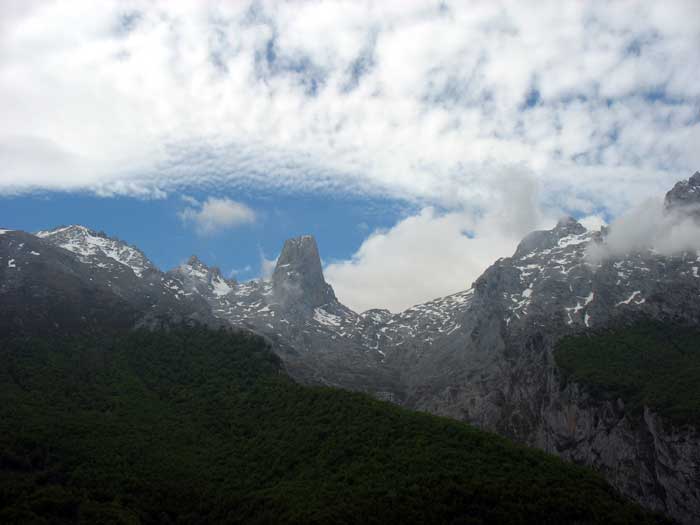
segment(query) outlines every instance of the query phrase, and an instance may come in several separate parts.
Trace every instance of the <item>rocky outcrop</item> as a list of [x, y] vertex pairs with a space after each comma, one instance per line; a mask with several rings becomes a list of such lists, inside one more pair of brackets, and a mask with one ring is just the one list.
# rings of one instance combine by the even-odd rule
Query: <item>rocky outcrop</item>
[[310, 311], [317, 307], [338, 302], [332, 289], [325, 281], [322, 270], [321, 261], [316, 241], [312, 236], [307, 235], [290, 239], [285, 242], [275, 267], [272, 277], [273, 290], [276, 300], [289, 308], [305, 309]]
[[[414, 408], [461, 419], [598, 469], [622, 492], [652, 509], [663, 512], [684, 523], [697, 523], [700, 518], [700, 443], [697, 430], [689, 425], [678, 429], [647, 408], [642, 418], [630, 415], [621, 401], [598, 402], [587, 395], [584, 386], [563, 383], [553, 357], [556, 342], [564, 336], [643, 319], [697, 326], [700, 315], [700, 254], [692, 251], [664, 257], [650, 249], [594, 261], [587, 257], [589, 246], [605, 243], [607, 231], [590, 232], [568, 217], [551, 230], [528, 235], [512, 257], [499, 260], [476, 281], [468, 309], [455, 319], [461, 328], [449, 336], [433, 340], [431, 348], [391, 349], [388, 354], [408, 378], [405, 404]], [[673, 202], [683, 202], [668, 210], [677, 213], [693, 213], [692, 198], [682, 198], [677, 185]], [[694, 178], [682, 187], [694, 194]]]
[[238, 283], [233, 279], [225, 279], [218, 267], [209, 267], [201, 261], [198, 257], [193, 255], [188, 260], [186, 263], [169, 272], [168, 276], [179, 282], [188, 293], [193, 293], [208, 300], [212, 298], [222, 297], [230, 293]]
[[682, 208], [693, 208], [691, 211], [696, 218], [700, 218], [700, 172], [695, 172], [687, 181], [683, 180], [676, 183], [672, 189], [666, 194], [664, 203], [666, 210]]
[[624, 494], [638, 501], [647, 508], [665, 513], [685, 523], [696, 523], [700, 506], [700, 493], [698, 469], [700, 464], [700, 436], [695, 428], [687, 426], [677, 428], [647, 408], [641, 417], [632, 416], [626, 411], [623, 401], [603, 402], [592, 400], [582, 386], [572, 383], [562, 389], [556, 371], [552, 369], [548, 379], [552, 389], [546, 399], [541, 416], [541, 423], [531, 444], [575, 462], [593, 466]]

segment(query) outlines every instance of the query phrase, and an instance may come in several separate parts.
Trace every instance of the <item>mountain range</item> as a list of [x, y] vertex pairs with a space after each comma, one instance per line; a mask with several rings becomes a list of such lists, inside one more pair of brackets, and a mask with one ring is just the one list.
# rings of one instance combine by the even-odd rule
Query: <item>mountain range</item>
[[[0, 229], [0, 330], [7, 334], [62, 334], [85, 331], [95, 326], [120, 331], [138, 328], [158, 329], [183, 324], [244, 328], [266, 338], [287, 373], [301, 384], [333, 386], [366, 393], [405, 407], [461, 420], [598, 470], [620, 491], [650, 509], [660, 511], [686, 524], [700, 520], [700, 438], [695, 422], [666, 416], [662, 407], [643, 402], [641, 412], [632, 410], [626, 395], [601, 396], [579, 376], [567, 374], [556, 357], [563, 341], [597, 337], [612, 330], [623, 331], [648, 323], [691, 330], [700, 327], [700, 253], [690, 250], [662, 254], [650, 246], [594, 258], [609, 243], [610, 229], [589, 230], [569, 216], [550, 230], [532, 232], [521, 241], [513, 255], [494, 262], [472, 285], [461, 292], [420, 304], [399, 313], [376, 309], [358, 313], [343, 305], [325, 280], [316, 241], [309, 235], [286, 240], [270, 280], [242, 282], [225, 278], [219, 269], [208, 266], [195, 256], [173, 270], [161, 271], [135, 246], [76, 224], [34, 233]], [[676, 184], [666, 195], [664, 212], [691, 221], [700, 220], [700, 172]]]

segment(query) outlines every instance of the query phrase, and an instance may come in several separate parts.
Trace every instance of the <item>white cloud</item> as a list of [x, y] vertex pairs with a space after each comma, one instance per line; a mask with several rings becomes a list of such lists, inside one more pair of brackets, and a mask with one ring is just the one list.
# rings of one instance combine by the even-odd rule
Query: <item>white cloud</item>
[[[536, 8], [516, 0], [464, 2], [234, 2], [106, 1], [76, 0], [72, 2], [15, 3], [0, 6], [0, 94], [4, 112], [0, 124], [0, 193], [47, 189], [150, 196], [185, 187], [221, 185], [271, 186], [288, 191], [350, 191], [412, 199], [459, 208], [503, 166], [523, 164], [535, 172], [552, 199], [606, 187], [595, 196], [595, 206], [619, 210], [698, 168], [700, 132], [697, 41], [700, 36], [700, 9], [694, 0], [664, 2], [663, 8], [642, 0], [620, 4], [543, 2]], [[633, 188], [626, 184], [629, 171], [645, 174]]]
[[247, 265], [242, 268], [233, 268], [229, 273], [229, 278], [236, 278], [238, 275], [243, 274], [249, 273], [252, 269], [251, 265]]
[[607, 225], [605, 218], [599, 215], [594, 214], [592, 215], [588, 215], [577, 220], [582, 224], [585, 228], [591, 231], [599, 231], [602, 227]]
[[273, 273], [276, 266], [278, 257], [267, 259], [261, 249], [259, 253], [260, 263], [260, 279], [267, 281], [271, 281]]
[[226, 198], [217, 198], [209, 197], [200, 207], [187, 207], [178, 214], [184, 224], [192, 224], [199, 235], [211, 235], [225, 230], [254, 222], [256, 217], [254, 211], [246, 205]]
[[180, 196], [180, 200], [185, 203], [190, 205], [191, 206], [198, 207], [202, 206], [198, 199], [192, 196], [185, 194], [184, 194]]
[[687, 208], [674, 208], [670, 210], [665, 209], [663, 199], [652, 197], [639, 206], [633, 208], [616, 219], [610, 226], [610, 230], [604, 243], [589, 246], [587, 256], [591, 262], [598, 263], [609, 257], [618, 257], [627, 254], [651, 249], [663, 255], [671, 255], [689, 251], [695, 252], [700, 250], [700, 225]]
[[536, 228], [551, 225], [555, 218], [541, 216], [536, 184], [528, 173], [516, 172], [499, 173], [497, 182], [483, 199], [491, 204], [486, 213], [480, 211], [484, 208], [441, 213], [430, 207], [422, 209], [418, 214], [404, 219], [388, 230], [376, 231], [369, 236], [350, 260], [333, 262], [325, 267], [324, 272], [327, 280], [334, 288], [340, 300], [358, 312], [382, 306], [396, 312], [423, 301], [464, 290], [498, 257], [512, 253], [524, 234]]
[[357, 311], [380, 307], [399, 311], [424, 300], [448, 294], [468, 288], [476, 276], [504, 250], [514, 246], [514, 239], [510, 242], [499, 239], [494, 243], [492, 239], [476, 241], [467, 237], [465, 230], [473, 226], [471, 218], [458, 213], [440, 215], [431, 208], [425, 208], [417, 215], [404, 219], [388, 231], [376, 231], [366, 239], [351, 260], [332, 263], [326, 266], [324, 273], [341, 301]]

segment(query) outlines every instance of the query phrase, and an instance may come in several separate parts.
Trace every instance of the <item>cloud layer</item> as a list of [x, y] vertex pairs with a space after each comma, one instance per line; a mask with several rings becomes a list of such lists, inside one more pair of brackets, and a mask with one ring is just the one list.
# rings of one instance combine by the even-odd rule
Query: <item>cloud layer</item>
[[[364, 300], [358, 287], [364, 280], [385, 287], [393, 308], [426, 298], [427, 289], [456, 291], [493, 255], [506, 255], [523, 224], [532, 225], [565, 212], [608, 220], [700, 167], [700, 4], [695, 0], [592, 2], [450, 1], [337, 1], [333, 2], [109, 0], [39, 1], [0, 4], [0, 196], [37, 190], [90, 191], [102, 195], [153, 197], [196, 188], [199, 195], [241, 188], [273, 188], [282, 192], [341, 192], [408, 200], [424, 211], [389, 230], [372, 234], [351, 260], [333, 263], [327, 270], [341, 297], [351, 297], [355, 306], [379, 300], [365, 288]], [[503, 180], [519, 181], [523, 172], [537, 189], [536, 205], [511, 216], [501, 205]], [[185, 211], [183, 216], [203, 233], [217, 230], [220, 213], [203, 209]], [[440, 261], [415, 250], [432, 239], [447, 253], [441, 271], [425, 272]], [[401, 284], [411, 281], [421, 293], [400, 292]], [[507, 215], [488, 232], [497, 213]], [[396, 277], [381, 278], [383, 266]]]
[[558, 217], [542, 215], [537, 182], [527, 171], [509, 171], [495, 174], [488, 207], [479, 210], [467, 209], [451, 211], [439, 211], [431, 207], [423, 208], [419, 214], [406, 218], [390, 229], [373, 232], [349, 261], [330, 262], [325, 269], [326, 277], [342, 300], [358, 312], [380, 306], [395, 311], [400, 311], [419, 302], [467, 289], [482, 272], [499, 257], [513, 252], [521, 238], [532, 230], [550, 225]]
[[0, 193], [35, 189], [90, 190], [105, 194], [149, 195], [185, 186], [259, 184], [293, 191], [342, 190], [424, 199], [447, 205], [469, 202], [500, 166], [524, 164], [545, 182], [552, 199], [569, 197], [618, 210], [667, 185], [700, 164], [697, 72], [700, 68], [700, 4], [694, 1], [648, 2], [540, 2], [537, 7], [521, 2], [216, 2], [78, 1], [5, 4], [0, 8], [4, 26], [0, 40], [0, 96], [4, 104], [0, 133]]
[[663, 198], [650, 198], [641, 205], [631, 209], [616, 219], [610, 226], [610, 230], [604, 243], [588, 246], [587, 258], [594, 264], [606, 259], [622, 256], [626, 254], [651, 250], [663, 255], [671, 255], [687, 252], [695, 252], [700, 250], [700, 224], [697, 219], [700, 215], [697, 208], [665, 208]]
[[246, 224], [254, 223], [256, 217], [254, 211], [245, 204], [226, 198], [215, 198], [209, 197], [204, 203], [200, 204], [188, 197], [186, 201], [193, 205], [179, 212], [180, 219], [186, 224], [192, 224], [199, 235], [210, 235]]

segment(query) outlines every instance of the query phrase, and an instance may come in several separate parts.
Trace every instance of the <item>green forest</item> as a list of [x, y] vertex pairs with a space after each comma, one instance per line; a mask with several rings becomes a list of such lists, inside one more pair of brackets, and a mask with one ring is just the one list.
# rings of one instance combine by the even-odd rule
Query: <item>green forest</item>
[[138, 331], [118, 335], [90, 334], [60, 338], [8, 337], [0, 342], [0, 523], [88, 523], [92, 524], [183, 523], [507, 523], [578, 524], [666, 523], [664, 518], [647, 513], [618, 495], [598, 474], [455, 421], [408, 411], [358, 393], [300, 386], [284, 375], [280, 362], [262, 339], [249, 334], [193, 328], [154, 332]]
[[651, 408], [676, 425], [700, 424], [700, 329], [647, 321], [624, 327], [616, 327], [595, 333], [569, 337], [562, 340], [555, 351], [556, 362], [564, 372], [565, 378], [583, 384], [595, 398], [611, 400], [622, 399], [629, 413], [640, 415], [645, 405]]

